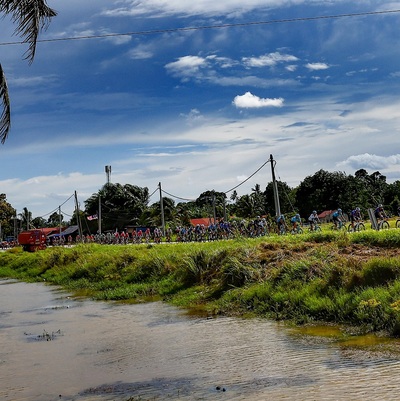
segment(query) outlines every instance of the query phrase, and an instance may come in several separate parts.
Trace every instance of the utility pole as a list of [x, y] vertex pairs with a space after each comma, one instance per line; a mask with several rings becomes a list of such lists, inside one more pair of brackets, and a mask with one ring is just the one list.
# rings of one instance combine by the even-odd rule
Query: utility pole
[[274, 201], [276, 217], [280, 216], [281, 214], [280, 207], [278, 190], [277, 183], [276, 181], [274, 168], [276, 163], [273, 159], [272, 153], [270, 156], [271, 169], [272, 175], [272, 181], [274, 197]]
[[75, 190], [75, 201], [76, 211], [78, 227], [78, 232], [81, 239], [81, 242], [83, 242], [83, 236], [81, 220], [80, 215], [78, 200], [77, 196], [77, 192]]
[[213, 214], [214, 224], [216, 224], [216, 197], [214, 189], [213, 191], [212, 201], [213, 209]]
[[165, 235], [165, 226], [164, 209], [162, 193], [161, 182], [159, 182], [159, 187], [160, 203], [161, 215], [162, 233], [164, 237]]
[[101, 219], [101, 195], [99, 195], [98, 212], [98, 228], [99, 234], [100, 236], [102, 232]]
[[14, 241], [17, 241], [17, 216], [13, 217], [14, 225], [13, 223], [14, 233]]
[[61, 206], [59, 206], [59, 232], [60, 238], [61, 240], [62, 225], [61, 210]]

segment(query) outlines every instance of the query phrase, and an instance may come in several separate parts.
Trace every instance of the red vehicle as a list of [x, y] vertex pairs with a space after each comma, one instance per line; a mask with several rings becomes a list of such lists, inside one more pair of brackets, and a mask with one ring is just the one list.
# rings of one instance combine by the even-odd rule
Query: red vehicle
[[37, 229], [22, 231], [18, 236], [18, 243], [23, 246], [23, 251], [34, 252], [38, 250], [42, 250], [46, 248], [46, 237], [45, 233], [41, 230]]

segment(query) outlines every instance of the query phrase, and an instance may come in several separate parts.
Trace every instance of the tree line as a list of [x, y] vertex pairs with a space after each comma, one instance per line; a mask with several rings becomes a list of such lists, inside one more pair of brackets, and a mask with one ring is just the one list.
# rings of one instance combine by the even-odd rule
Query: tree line
[[[108, 183], [84, 201], [84, 207], [79, 216], [75, 215], [67, 222], [56, 211], [46, 219], [39, 217], [33, 218], [26, 206], [17, 217], [14, 208], [7, 202], [5, 193], [0, 195], [0, 219], [2, 239], [15, 233], [16, 223], [19, 229], [51, 227], [74, 225], [81, 219], [83, 231], [94, 233], [98, 230], [98, 220], [87, 221], [87, 217], [99, 214], [99, 205], [101, 205], [101, 213], [102, 231], [113, 230], [122, 230], [129, 226], [152, 227], [161, 227], [163, 218], [166, 226], [173, 228], [190, 225], [191, 219], [200, 218], [251, 219], [257, 216], [275, 216], [273, 183], [269, 182], [263, 191], [258, 183], [252, 189], [250, 194], [239, 195], [235, 190], [228, 199], [226, 193], [211, 190], [201, 193], [197, 199], [193, 201], [176, 203], [171, 197], [163, 197], [162, 211], [160, 201], [150, 204], [149, 188], [136, 186], [131, 184]], [[285, 182], [277, 181], [281, 212], [288, 217], [298, 212], [305, 219], [314, 210], [320, 212], [340, 208], [346, 213], [359, 206], [366, 216], [366, 210], [382, 203], [388, 213], [396, 214], [400, 203], [400, 180], [388, 184], [385, 176], [378, 171], [370, 174], [364, 169], [357, 170], [354, 175], [348, 175], [342, 172], [329, 172], [321, 169], [312, 175], [308, 176], [296, 187], [292, 188]]]

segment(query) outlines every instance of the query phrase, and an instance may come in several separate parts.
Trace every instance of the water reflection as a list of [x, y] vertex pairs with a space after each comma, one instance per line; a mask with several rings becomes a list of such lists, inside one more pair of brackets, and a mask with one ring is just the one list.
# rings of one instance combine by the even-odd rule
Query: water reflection
[[0, 400], [48, 401], [52, 400], [81, 401], [114, 400], [266, 400], [395, 400], [400, 387], [396, 380], [400, 373], [400, 358], [382, 353], [372, 353], [341, 345], [337, 335], [317, 336], [291, 329], [282, 324], [261, 320], [245, 320], [230, 318], [211, 319], [187, 316], [177, 309], [161, 303], [152, 303], [140, 305], [121, 305], [73, 299], [63, 292], [41, 284], [29, 284], [0, 281], [0, 360]]

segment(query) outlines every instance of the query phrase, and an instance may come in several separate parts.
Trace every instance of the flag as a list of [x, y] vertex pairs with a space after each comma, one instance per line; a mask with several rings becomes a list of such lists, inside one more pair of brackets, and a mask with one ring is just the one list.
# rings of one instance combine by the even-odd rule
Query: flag
[[90, 222], [92, 220], [96, 220], [98, 219], [98, 215], [97, 214], [93, 214], [95, 215], [87, 216], [87, 218]]

